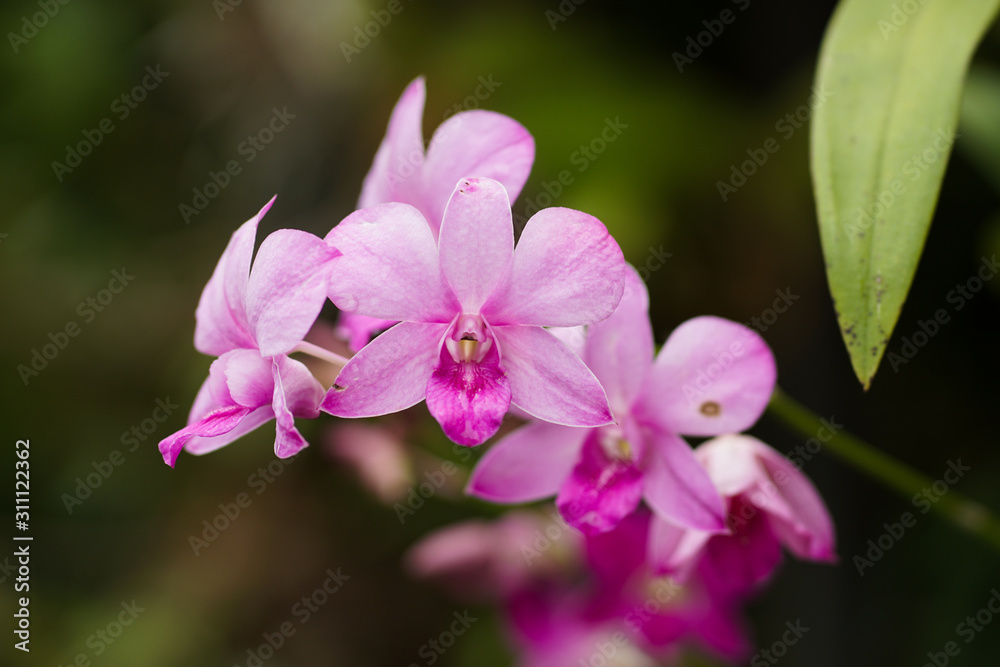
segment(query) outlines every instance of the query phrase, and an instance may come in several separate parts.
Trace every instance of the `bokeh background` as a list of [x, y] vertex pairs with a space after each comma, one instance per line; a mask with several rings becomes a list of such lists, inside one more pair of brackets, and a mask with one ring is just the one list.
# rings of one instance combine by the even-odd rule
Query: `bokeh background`
[[[992, 281], [958, 312], [945, 297], [999, 247], [997, 141], [1000, 104], [972, 108], [949, 167], [924, 257], [890, 351], [940, 307], [953, 317], [898, 373], [885, 364], [867, 395], [859, 388], [838, 335], [824, 276], [808, 172], [808, 128], [777, 130], [776, 123], [808, 102], [816, 55], [834, 2], [533, 2], [473, 3], [400, 0], [402, 9], [365, 44], [356, 34], [387, 2], [222, 0], [54, 1], [42, 28], [26, 28], [41, 4], [19, 0], [0, 8], [0, 27], [7, 36], [0, 64], [0, 171], [5, 213], [0, 224], [0, 368], [2, 372], [0, 599], [3, 664], [70, 665], [80, 655], [100, 666], [247, 665], [247, 653], [292, 616], [292, 607], [338, 568], [350, 578], [265, 665], [427, 665], [417, 650], [469, 605], [407, 575], [402, 554], [427, 532], [463, 518], [495, 515], [497, 510], [461, 498], [459, 478], [404, 523], [327, 452], [332, 417], [301, 425], [313, 446], [288, 465], [275, 466], [268, 427], [207, 457], [182, 456], [174, 471], [163, 464], [155, 443], [179, 427], [211, 360], [192, 349], [195, 304], [231, 232], [277, 193], [259, 236], [283, 226], [324, 234], [352, 209], [394, 103], [406, 84], [419, 74], [427, 77], [426, 137], [450, 111], [476, 105], [514, 116], [534, 134], [538, 159], [514, 212], [522, 212], [568, 169], [574, 177], [552, 203], [588, 211], [604, 221], [637, 266], [658, 250], [672, 255], [648, 279], [658, 341], [687, 317], [711, 313], [744, 322], [762, 315], [783, 289], [799, 297], [763, 334], [776, 353], [782, 387], [812, 408], [936, 479], [958, 458], [973, 469], [954, 488], [1000, 510], [997, 400], [1000, 280]], [[771, 588], [750, 608], [749, 625], [759, 646], [768, 646], [797, 618], [811, 630], [780, 661], [786, 665], [918, 665], [956, 637], [956, 624], [983, 607], [1000, 580], [998, 554], [933, 514], [925, 515], [862, 577], [851, 560], [913, 505], [821, 451], [804, 467], [828, 502], [837, 526], [841, 564], [833, 568], [787, 561]], [[10, 568], [15, 439], [31, 440], [31, 654], [13, 650], [14, 575]], [[490, 607], [470, 607], [480, 619], [438, 665], [511, 665], [503, 629]], [[416, 476], [455, 456], [420, 405], [406, 416]], [[781, 148], [724, 202], [716, 185], [771, 136]], [[196, 556], [188, 540], [242, 492], [253, 499], [236, 520]], [[1000, 621], [962, 646], [957, 665], [995, 665], [1000, 646]], [[17, 370], [72, 321], [81, 331], [27, 384]], [[727, 8], [736, 18], [680, 72], [673, 57]], [[180, 210], [232, 159], [242, 170], [187, 221]], [[114, 128], [69, 173], [52, 168], [107, 117]], [[243, 142], [269, 124], [275, 109], [290, 113], [286, 127], [251, 160]], [[804, 439], [766, 416], [754, 432], [783, 452], [802, 444]], [[609, 118], [625, 128], [602, 153], [581, 163], [577, 151], [599, 136]], [[144, 610], [111, 644], [95, 638], [132, 601]], [[149, 67], [167, 73], [125, 116], [119, 98], [142, 83]], [[113, 458], [119, 463], [83, 501], [66, 504], [82, 480]], [[85, 305], [122, 269], [135, 278], [99, 310]], [[994, 29], [975, 58], [985, 74], [1000, 66], [1000, 39]], [[121, 439], [142, 421], [156, 428], [141, 442]], [[281, 472], [262, 488], [251, 476], [270, 463]], [[179, 405], [162, 424], [151, 420], [158, 401]], [[486, 100], [473, 97], [482, 80], [494, 82]]]

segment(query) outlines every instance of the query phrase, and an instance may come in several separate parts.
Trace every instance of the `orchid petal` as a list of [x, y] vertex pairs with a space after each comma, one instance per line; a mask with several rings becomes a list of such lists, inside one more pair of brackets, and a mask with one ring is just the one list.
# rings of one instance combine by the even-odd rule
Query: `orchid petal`
[[202, 353], [217, 356], [236, 348], [256, 348], [247, 319], [245, 304], [245, 296], [258, 224], [276, 200], [272, 198], [259, 212], [234, 232], [200, 298], [196, 311], [195, 348]]
[[184, 445], [184, 450], [193, 455], [203, 455], [214, 451], [232, 443], [270, 421], [274, 419], [274, 413], [271, 405], [264, 405], [252, 411], [233, 429], [220, 435], [208, 437], [194, 436]]
[[351, 359], [338, 376], [335, 384], [327, 393], [322, 405], [324, 411], [339, 417], [371, 417], [399, 411], [408, 408], [424, 399], [428, 382], [438, 362], [442, 338], [448, 328], [448, 324], [432, 324], [401, 322], [376, 338]]
[[781, 454], [754, 438], [742, 436], [750, 442], [759, 461], [766, 471], [768, 479], [778, 490], [785, 505], [790, 511], [790, 516], [782, 516], [774, 512], [770, 513], [771, 525], [785, 546], [795, 555], [804, 559], [832, 562], [836, 561], [834, 529], [830, 515], [820, 495], [811, 481]]
[[273, 359], [272, 368], [274, 387], [272, 407], [276, 420], [275, 454], [279, 458], [290, 458], [309, 444], [295, 427], [295, 412], [305, 413], [314, 417], [319, 415], [318, 405], [323, 397], [322, 387], [311, 375], [306, 367], [299, 362], [283, 357]]
[[262, 243], [255, 258], [246, 290], [247, 317], [261, 355], [265, 357], [288, 353], [303, 340], [315, 321], [325, 301], [333, 262], [340, 252], [313, 234], [297, 230], [283, 229], [270, 234]]
[[506, 116], [491, 111], [474, 110], [454, 115], [439, 126], [431, 139], [423, 169], [423, 190], [429, 222], [434, 230], [441, 224], [448, 199], [456, 182], [470, 176], [489, 178], [500, 182], [505, 188], [510, 202], [516, 199], [528, 178], [535, 155], [534, 139], [521, 124]]
[[[768, 578], [782, 560], [781, 546], [764, 515], [758, 512], [736, 530], [733, 536], [716, 536], [707, 543], [699, 569], [700, 574], [710, 588], [724, 595], [744, 595], [751, 592]], [[743, 501], [739, 497], [732, 502], [731, 513], [737, 515], [741, 510], [739, 506]]]
[[327, 235], [325, 240], [343, 253], [334, 263], [334, 272], [330, 282], [330, 297], [340, 310], [383, 319], [421, 322], [449, 322], [459, 310], [457, 301], [442, 277], [437, 249], [432, 232], [418, 210], [406, 204], [388, 203], [357, 211], [347, 217]]
[[650, 525], [648, 549], [648, 560], [657, 574], [670, 574], [683, 584], [690, 577], [705, 546], [714, 533], [683, 527], [655, 516]]
[[255, 350], [234, 350], [220, 357], [219, 362], [223, 363], [227, 386], [234, 403], [252, 409], [271, 404], [274, 388], [271, 370], [272, 361], [264, 358]]
[[632, 513], [638, 505], [642, 496], [642, 474], [631, 461], [610, 458], [604, 453], [597, 433], [593, 432], [583, 445], [580, 460], [561, 487], [556, 500], [557, 508], [569, 524], [587, 535], [592, 535], [613, 529], [625, 517]]
[[657, 515], [679, 525], [706, 531], [719, 532], [725, 530], [725, 510], [723, 502], [711, 479], [699, 462], [686, 442], [672, 433], [649, 432], [644, 474], [644, 498]]
[[188, 416], [188, 425], [196, 423], [209, 413], [221, 407], [231, 405], [235, 402], [230, 395], [225, 373], [226, 362], [218, 358], [211, 363], [209, 375], [199, 389]]
[[414, 189], [415, 174], [419, 173], [424, 160], [424, 150], [422, 130], [422, 119], [426, 93], [424, 79], [419, 77], [408, 85], [392, 111], [385, 136], [376, 153], [372, 166], [364, 180], [358, 206], [361, 209], [388, 202], [402, 202], [414, 204], [411, 193]]
[[283, 402], [290, 413], [296, 417], [312, 419], [318, 417], [320, 413], [319, 406], [323, 399], [325, 394], [323, 387], [310, 371], [306, 365], [298, 361], [282, 355], [274, 358], [274, 365], [272, 369], [276, 390], [280, 387], [284, 397]]
[[514, 251], [513, 225], [510, 204], [506, 190], [499, 182], [480, 178], [463, 178], [455, 187], [444, 213], [439, 240], [441, 271], [461, 305], [462, 313], [476, 314], [508, 272]]
[[494, 326], [493, 331], [500, 345], [501, 362], [509, 378], [513, 403], [535, 418], [567, 426], [600, 426], [613, 422], [613, 417], [603, 388], [585, 364], [554, 336], [540, 327], [506, 326]]
[[477, 463], [468, 483], [466, 493], [487, 501], [497, 503], [525, 503], [555, 496], [577, 462], [583, 442], [590, 430], [581, 428], [573, 428], [542, 422], [534, 422], [518, 429], [505, 436], [490, 448]]
[[601, 321], [611, 315], [620, 301], [624, 286], [624, 260], [621, 250], [599, 219], [578, 211], [554, 207], [541, 211], [529, 219], [515, 249], [510, 274], [483, 308], [482, 313], [491, 323], [551, 326], [573, 326]]
[[612, 590], [619, 595], [626, 584], [638, 572], [645, 569], [647, 546], [651, 516], [649, 511], [644, 508], [639, 509], [620, 520], [612, 530], [598, 534], [588, 535], [585, 542], [587, 559], [587, 563], [603, 588]]
[[695, 455], [709, 475], [720, 494], [726, 497], [734, 497], [748, 492], [766, 478], [766, 474], [756, 457], [754, 447], [750, 444], [751, 438], [743, 436], [728, 434], [703, 442], [695, 451]]
[[587, 330], [587, 340], [583, 359], [604, 387], [613, 410], [620, 417], [627, 412], [637, 395], [654, 358], [654, 339], [648, 311], [648, 294], [645, 285], [633, 267], [626, 265], [625, 286], [621, 301], [613, 314], [605, 320], [589, 326]]
[[233, 405], [220, 408], [210, 413], [197, 423], [188, 426], [160, 441], [158, 448], [168, 466], [174, 467], [177, 458], [187, 442], [194, 436], [210, 437], [228, 433], [237, 427], [240, 423], [252, 410], [243, 406]]
[[768, 346], [756, 332], [737, 323], [715, 317], [705, 316], [683, 322], [670, 336], [657, 357], [645, 383], [634, 410], [642, 420], [679, 434], [699, 436], [709, 436], [742, 431], [755, 423], [768, 403], [775, 385], [776, 369], [774, 358]]

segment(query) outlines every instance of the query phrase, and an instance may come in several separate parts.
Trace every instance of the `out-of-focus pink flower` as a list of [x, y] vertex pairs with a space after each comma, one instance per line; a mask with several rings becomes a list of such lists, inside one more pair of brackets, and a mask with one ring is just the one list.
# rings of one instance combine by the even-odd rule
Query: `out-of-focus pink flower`
[[[523, 126], [507, 116], [485, 110], [464, 111], [451, 116], [437, 128], [425, 153], [423, 138], [422, 121], [426, 93], [424, 79], [420, 76], [407, 87], [392, 112], [386, 133], [364, 182], [358, 205], [359, 209], [392, 202], [411, 204], [420, 211], [436, 237], [441, 225], [446, 205], [457, 181], [468, 176], [486, 177], [500, 182], [505, 188], [511, 201], [518, 197], [530, 173], [535, 153], [534, 140]], [[340, 333], [349, 341], [353, 351], [357, 351], [369, 342], [372, 334], [392, 326], [397, 320], [369, 317], [353, 313], [342, 313], [340, 320]]]
[[460, 598], [495, 602], [505, 600], [548, 579], [569, 579], [578, 567], [582, 544], [580, 535], [565, 525], [554, 511], [549, 517], [531, 511], [509, 512], [495, 521], [472, 520], [446, 527], [427, 536], [411, 549], [406, 558], [408, 567], [417, 576], [435, 581]]
[[658, 570], [674, 573], [683, 579], [695, 571], [710, 586], [724, 594], [741, 595], [752, 592], [769, 577], [780, 562], [782, 545], [801, 559], [825, 562], [836, 562], [835, 541], [832, 521], [820, 495], [807, 477], [782, 455], [753, 437], [742, 435], [725, 435], [705, 442], [695, 450], [695, 454], [726, 501], [731, 535], [715, 535], [655, 519], [651, 535], [650, 553]]
[[511, 642], [517, 649], [517, 664], [521, 667], [579, 667], [583, 665], [604, 665], [620, 667], [655, 667], [660, 664], [645, 653], [636, 635], [628, 633], [622, 623], [622, 619], [594, 612], [586, 591], [555, 586], [542, 586], [522, 592], [507, 602], [506, 611]]
[[590, 536], [586, 540], [587, 561], [596, 581], [592, 596], [603, 613], [623, 621], [626, 635], [650, 653], [662, 658], [675, 656], [681, 647], [694, 643], [725, 659], [736, 661], [748, 657], [750, 647], [742, 621], [739, 598], [720, 595], [697, 577], [692, 577], [682, 584], [673, 578], [657, 575], [647, 561], [651, 531], [650, 522], [658, 520], [647, 509], [641, 508], [622, 521], [611, 531]]
[[622, 295], [625, 265], [620, 249], [599, 219], [565, 208], [547, 208], [529, 219], [515, 249], [510, 203], [503, 184], [483, 177], [460, 180], [446, 208], [437, 244], [422, 214], [406, 204], [385, 204], [353, 213], [331, 231], [326, 240], [342, 251], [329, 296], [344, 311], [400, 321], [361, 350], [343, 369], [323, 402], [323, 410], [340, 417], [369, 417], [400, 411], [426, 398], [428, 408], [448, 437], [460, 445], [477, 446], [495, 433], [512, 403], [539, 420], [574, 426], [598, 426], [613, 421], [603, 388], [585, 364], [543, 326], [575, 326], [599, 321], [612, 314]]
[[286, 356], [300, 344], [317, 317], [326, 297], [333, 259], [341, 253], [311, 233], [285, 229], [274, 232], [263, 241], [250, 269], [258, 223], [274, 202], [273, 198], [260, 212], [241, 226], [233, 235], [201, 297], [196, 312], [195, 347], [202, 353], [218, 356], [196, 397], [186, 427], [158, 443], [165, 462], [173, 466], [182, 448], [200, 455], [228, 444], [272, 419], [277, 419], [275, 454], [281, 458], [291, 457], [308, 444], [295, 427], [294, 417], [317, 418], [324, 390], [303, 364]]
[[687, 321], [673, 332], [655, 359], [646, 288], [634, 269], [628, 268], [625, 293], [617, 310], [610, 318], [589, 327], [582, 356], [606, 390], [617, 424], [594, 429], [583, 429], [533, 422], [498, 441], [478, 463], [467, 489], [470, 494], [488, 501], [510, 503], [529, 502], [558, 494], [557, 506], [571, 524], [590, 534], [610, 530], [644, 500], [658, 516], [679, 524], [714, 533], [725, 530], [723, 501], [682, 435], [703, 436], [738, 431], [755, 423], [772, 393], [776, 374], [773, 356], [761, 337], [744, 326], [715, 317], [700, 317]]
[[351, 467], [358, 475], [365, 486], [383, 503], [390, 504], [403, 499], [414, 480], [411, 461], [404, 444], [391, 429], [383, 425], [338, 421], [326, 431], [326, 449], [335, 458]]

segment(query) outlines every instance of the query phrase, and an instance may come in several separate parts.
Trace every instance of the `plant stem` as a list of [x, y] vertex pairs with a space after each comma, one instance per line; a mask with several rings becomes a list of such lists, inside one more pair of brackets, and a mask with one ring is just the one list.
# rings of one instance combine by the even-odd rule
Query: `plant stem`
[[302, 341], [291, 351], [304, 353], [338, 366], [342, 368], [350, 361], [347, 358], [308, 342]]
[[[910, 499], [933, 485], [935, 481], [907, 465], [892, 458], [873, 446], [846, 431], [836, 431], [824, 444], [824, 448], [870, 477], [897, 491], [906, 498]], [[983, 540], [995, 549], [1000, 550], [1000, 523], [986, 507], [950, 489], [930, 506], [960, 527]], [[821, 421], [817, 415], [784, 393], [780, 388], [776, 388], [768, 407], [768, 412], [792, 429], [807, 437], [816, 437], [820, 429], [831, 431]]]

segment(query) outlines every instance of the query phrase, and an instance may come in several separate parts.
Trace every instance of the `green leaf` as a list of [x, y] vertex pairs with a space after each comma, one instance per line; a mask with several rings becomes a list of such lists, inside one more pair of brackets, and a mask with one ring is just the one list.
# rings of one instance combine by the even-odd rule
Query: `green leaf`
[[814, 116], [811, 128], [811, 168], [828, 279], [839, 324], [857, 377], [867, 390], [881, 360], [911, 284], [927, 234], [955, 134], [964, 76], [974, 49], [997, 13], [1000, 0], [841, 0], [827, 30], [818, 65]]

